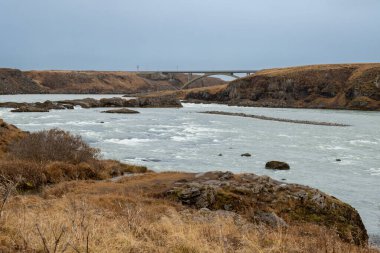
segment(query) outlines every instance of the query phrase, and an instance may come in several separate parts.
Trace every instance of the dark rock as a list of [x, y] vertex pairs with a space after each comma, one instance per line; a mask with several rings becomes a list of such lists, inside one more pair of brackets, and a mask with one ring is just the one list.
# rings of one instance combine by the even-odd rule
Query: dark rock
[[244, 153], [240, 155], [243, 157], [251, 157], [251, 154], [249, 153]]
[[220, 153], [219, 155], [218, 153], [218, 156], [222, 156], [224, 155]]
[[101, 107], [100, 101], [92, 98], [84, 98], [84, 99], [66, 100], [61, 101], [57, 101], [57, 103], [62, 104], [68, 104], [74, 106], [80, 106], [83, 108], [90, 108]]
[[340, 162], [342, 160], [340, 159], [336, 159], [337, 162]]
[[83, 108], [113, 107], [138, 107], [161, 108], [168, 108], [173, 107], [177, 108], [182, 106], [181, 102], [177, 98], [173, 96], [162, 96], [158, 97], [147, 97], [135, 99], [126, 99], [118, 97], [110, 98], [105, 98], [98, 100], [92, 98], [88, 98], [71, 100], [65, 100], [52, 102], [52, 101], [39, 102], [35, 103], [18, 103], [12, 102], [0, 103], [0, 107], [20, 108], [21, 107], [32, 107], [30, 110], [34, 108], [42, 108], [47, 110], [54, 109], [74, 109], [75, 106], [80, 106]]
[[172, 108], [170, 107], [178, 108], [182, 107], [182, 105], [179, 99], [174, 96], [160, 96], [156, 97], [142, 97], [137, 99], [139, 107], [161, 108]]
[[271, 162], [267, 162], [265, 166], [266, 169], [281, 170], [289, 170], [290, 168], [290, 167], [287, 163], [278, 161], [269, 161]]
[[44, 108], [40, 108], [32, 106], [24, 106], [20, 107], [16, 109], [11, 110], [11, 112], [49, 112], [49, 109]]
[[102, 111], [102, 113], [111, 113], [126, 114], [137, 114], [140, 112], [133, 110], [132, 110], [125, 108], [120, 108], [122, 109], [118, 109], [112, 110]]
[[101, 107], [124, 107], [125, 99], [124, 99], [120, 97], [114, 97], [112, 98], [103, 98], [99, 100], [100, 106]]
[[302, 223], [311, 223], [333, 229], [345, 241], [361, 245], [367, 244], [368, 238], [367, 232], [357, 211], [347, 204], [342, 202], [335, 198], [317, 190], [312, 188], [296, 184], [289, 184], [271, 179], [267, 176], [258, 176], [254, 174], [243, 174], [235, 175], [229, 172], [208, 172], [206, 173], [196, 174], [194, 177], [183, 180], [176, 181], [169, 189], [158, 195], [181, 203], [190, 207], [198, 209], [205, 208], [213, 211], [222, 210], [236, 213], [256, 223], [262, 223], [274, 227], [285, 227]]

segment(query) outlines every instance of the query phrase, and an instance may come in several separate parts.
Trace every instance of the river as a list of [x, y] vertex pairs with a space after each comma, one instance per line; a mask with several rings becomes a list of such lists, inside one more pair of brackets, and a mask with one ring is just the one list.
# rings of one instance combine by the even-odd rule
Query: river
[[[11, 113], [10, 109], [0, 108], [0, 117], [24, 130], [31, 131], [54, 128], [60, 128], [80, 135], [92, 145], [101, 149], [104, 158], [116, 159], [129, 163], [145, 165], [156, 171], [189, 171], [193, 172], [217, 170], [230, 171], [237, 173], [246, 172], [269, 176], [279, 180], [307, 185], [317, 188], [350, 204], [358, 210], [372, 238], [380, 238], [380, 112], [374, 112], [331, 110], [291, 109], [235, 107], [220, 105], [185, 104], [182, 109], [160, 109], [136, 108], [141, 114], [108, 114], [100, 113], [105, 108], [65, 110], [54, 110], [48, 113]], [[306, 125], [221, 115], [201, 114], [197, 112], [212, 110], [243, 113], [299, 120], [323, 121], [352, 125], [349, 127], [341, 127]], [[24, 102], [94, 97], [114, 97], [115, 95], [9, 95], [0, 97], [0, 102], [14, 101]], [[292, 168], [288, 171], [271, 171], [264, 168], [265, 163], [270, 160], [286, 161]], [[241, 153], [251, 153], [252, 157], [242, 157]]]

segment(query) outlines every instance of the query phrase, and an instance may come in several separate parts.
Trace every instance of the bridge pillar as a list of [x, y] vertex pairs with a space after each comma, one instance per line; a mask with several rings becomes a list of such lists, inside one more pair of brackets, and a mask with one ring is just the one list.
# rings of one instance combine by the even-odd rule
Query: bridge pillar
[[189, 83], [192, 79], [192, 73], [188, 73], [188, 81]]

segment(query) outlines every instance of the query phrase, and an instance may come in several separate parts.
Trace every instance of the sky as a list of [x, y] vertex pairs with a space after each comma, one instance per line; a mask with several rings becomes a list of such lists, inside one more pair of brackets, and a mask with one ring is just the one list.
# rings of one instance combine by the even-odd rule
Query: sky
[[24, 70], [41, 69], [106, 70], [136, 70], [137, 66], [142, 70], [241, 70], [328, 63], [380, 62], [380, 0], [175, 0], [4, 0], [0, 0], [0, 67], [18, 68]]

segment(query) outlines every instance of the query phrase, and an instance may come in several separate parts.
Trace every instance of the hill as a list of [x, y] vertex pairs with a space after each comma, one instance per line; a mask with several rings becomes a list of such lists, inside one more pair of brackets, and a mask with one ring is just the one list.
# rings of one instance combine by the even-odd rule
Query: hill
[[[146, 75], [129, 72], [115, 71], [68, 71], [60, 70], [38, 71], [22, 71], [15, 69], [0, 69], [0, 94], [37, 94], [41, 93], [76, 94], [125, 94], [166, 90], [175, 90], [180, 88], [183, 84], [187, 82], [187, 76], [184, 74], [177, 74], [171, 79], [162, 75]], [[208, 77], [198, 81], [191, 85], [190, 88], [216, 85], [226, 83], [222, 80], [217, 78], [212, 78]]]
[[374, 63], [372, 64], [347, 64], [325, 65], [316, 65], [297, 67], [263, 70], [253, 75], [230, 82], [226, 88], [216, 93], [209, 92], [206, 90], [190, 92], [186, 97], [187, 100], [227, 103], [231, 105], [273, 107], [306, 108], [343, 109], [374, 110], [380, 110], [380, 63]]

